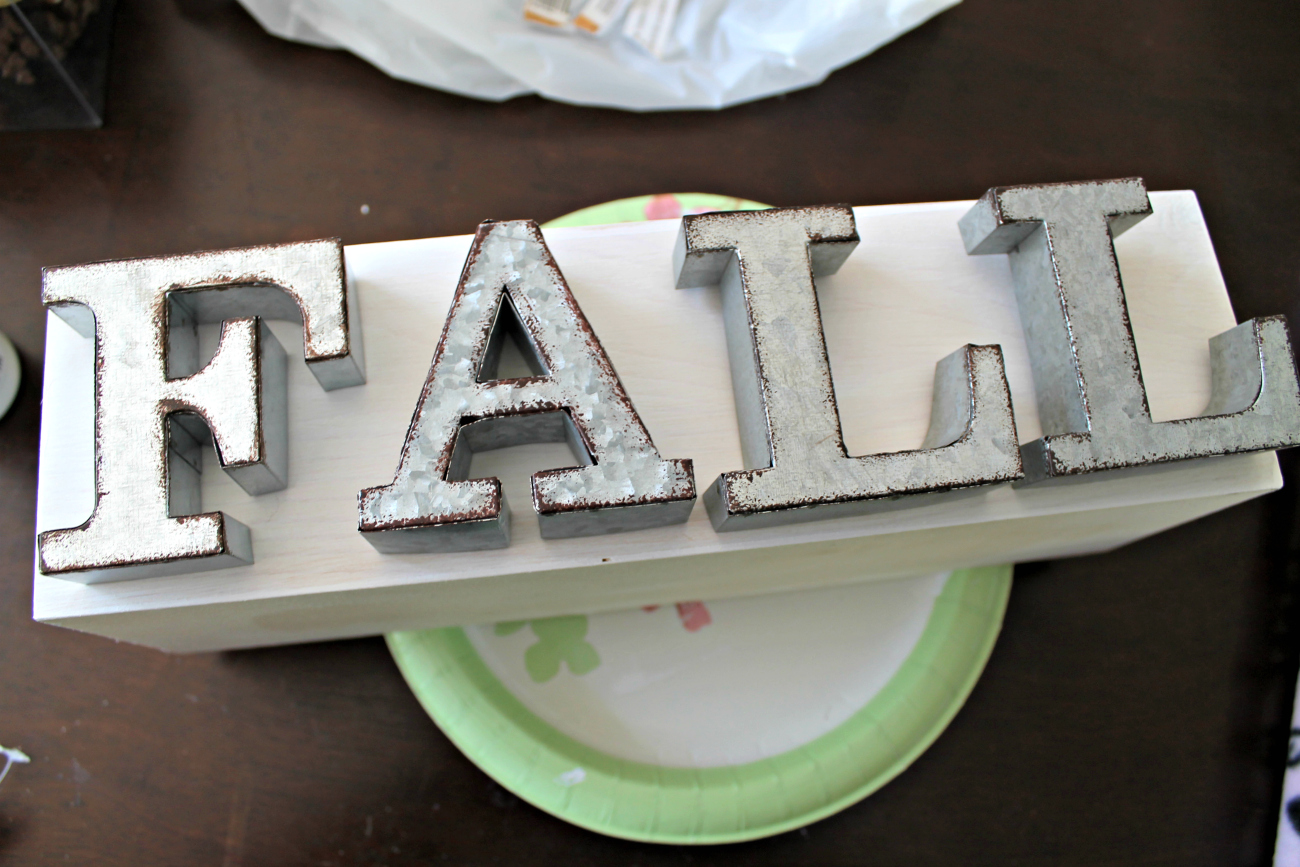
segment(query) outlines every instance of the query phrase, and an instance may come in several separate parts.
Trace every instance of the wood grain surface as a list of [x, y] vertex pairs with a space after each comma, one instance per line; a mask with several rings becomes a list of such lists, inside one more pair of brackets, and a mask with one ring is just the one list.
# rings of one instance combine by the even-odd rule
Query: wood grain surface
[[[1281, 312], [1300, 322], [1300, 6], [1279, 2], [969, 0], [811, 90], [721, 112], [639, 115], [520, 99], [498, 106], [395, 83], [354, 57], [273, 40], [231, 1], [124, 0], [119, 9], [103, 131], [0, 135], [0, 325], [23, 354], [25, 383], [0, 435], [0, 741], [32, 756], [0, 785], [0, 861], [7, 864], [206, 865], [481, 864], [1267, 864], [1271, 852], [1297, 659], [1300, 532], [1291, 488], [1102, 556], [1019, 566], [1004, 633], [966, 709], [915, 766], [868, 800], [809, 829], [762, 842], [700, 850], [621, 843], [575, 829], [516, 800], [465, 760], [422, 713], [378, 639], [178, 658], [30, 622], [39, 383], [44, 337], [40, 266], [338, 235], [348, 244], [466, 233], [483, 217], [547, 219], [595, 202], [649, 192], [705, 190], [784, 205], [971, 199], [993, 184], [1143, 175], [1151, 189], [1195, 189], [1205, 213], [1239, 319]], [[1282, 454], [1283, 473], [1294, 481], [1298, 458]]]

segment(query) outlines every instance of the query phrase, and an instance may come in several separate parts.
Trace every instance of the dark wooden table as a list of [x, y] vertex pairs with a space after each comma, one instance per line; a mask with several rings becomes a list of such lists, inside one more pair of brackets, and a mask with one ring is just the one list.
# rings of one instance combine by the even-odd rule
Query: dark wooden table
[[[21, 349], [26, 380], [16, 406], [0, 425], [0, 740], [33, 756], [0, 786], [0, 862], [146, 865], [515, 864], [1264, 864], [1270, 860], [1297, 660], [1297, 508], [1291, 488], [1103, 556], [1019, 566], [1004, 633], [970, 701], [941, 739], [904, 774], [868, 800], [808, 829], [766, 841], [704, 850], [629, 844], [578, 830], [519, 801], [485, 777], [442, 736], [410, 695], [379, 639], [178, 658], [30, 622], [33, 519], [44, 315], [38, 299], [40, 266], [336, 235], [352, 243], [469, 232], [482, 217], [547, 219], [588, 204], [639, 193], [702, 190], [785, 204], [914, 202], [975, 197], [992, 184], [1143, 175], [1151, 188], [1198, 191], [1239, 318], [1300, 310], [1300, 6], [1275, 0], [1092, 0], [970, 0], [810, 90], [717, 113], [629, 114], [520, 99], [501, 105], [474, 102], [390, 80], [353, 56], [276, 41], [229, 0], [124, 0], [119, 10], [103, 131], [0, 134], [0, 326]], [[1298, 460], [1282, 455], [1293, 483]]]

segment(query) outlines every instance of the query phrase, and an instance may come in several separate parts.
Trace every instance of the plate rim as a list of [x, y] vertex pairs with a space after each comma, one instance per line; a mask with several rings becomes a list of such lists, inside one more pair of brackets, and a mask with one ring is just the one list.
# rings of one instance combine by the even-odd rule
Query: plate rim
[[[399, 670], [429, 716], [459, 750], [500, 785], [541, 810], [587, 830], [639, 842], [706, 845], [748, 841], [794, 830], [839, 812], [865, 798], [896, 777], [930, 747], [960, 710], [982, 673], [999, 634], [1011, 587], [1013, 566], [1007, 565], [953, 571], [939, 594], [920, 638], [897, 672], [876, 695], [838, 727], [793, 750], [751, 763], [698, 769], [652, 765], [614, 757], [587, 746], [536, 716], [494, 676], [460, 627], [391, 633], [385, 637]], [[581, 767], [585, 778], [577, 784], [561, 785], [559, 776]]]

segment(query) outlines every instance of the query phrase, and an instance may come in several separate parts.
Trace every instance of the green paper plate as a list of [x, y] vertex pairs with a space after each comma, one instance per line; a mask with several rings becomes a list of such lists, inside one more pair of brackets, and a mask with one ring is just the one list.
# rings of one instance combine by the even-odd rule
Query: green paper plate
[[612, 201], [575, 211], [546, 223], [544, 228], [553, 228], [605, 224], [675, 218], [684, 213], [695, 213], [709, 211], [760, 210], [770, 206], [744, 199], [711, 194], [685, 193], [641, 196]]
[[[716, 624], [700, 602], [677, 607], [681, 625], [668, 609], [532, 621], [532, 637], [522, 623], [391, 633], [387, 643], [408, 684], [432, 719], [460, 750], [502, 786], [540, 809], [589, 830], [631, 840], [683, 844], [712, 844], [750, 840], [795, 829], [841, 810], [875, 791], [905, 769], [937, 738], [965, 701], [982, 671], [998, 635], [1010, 590], [1012, 566], [957, 571], [944, 576], [712, 603]], [[548, 226], [593, 224], [672, 217], [693, 211], [762, 208], [758, 203], [699, 193], [624, 199], [571, 214]], [[767, 694], [818, 688], [819, 682], [834, 683], [837, 699], [806, 708], [814, 727], [799, 719], [793, 730], [747, 738], [727, 716], [768, 721], [758, 709]], [[852, 658], [827, 676], [816, 652], [791, 653], [790, 670], [771, 675], [783, 662], [761, 658], [766, 645], [827, 640], [823, 633], [866, 655], [862, 665], [879, 669], [876, 680], [858, 678]], [[672, 734], [655, 713], [691, 732], [690, 723], [672, 719], [685, 701], [697, 719], [734, 728], [713, 732], [714, 752], [696, 756], [690, 740], [655, 751], [654, 732]], [[739, 671], [736, 697], [700, 673], [746, 639], [762, 638], [721, 669]], [[659, 690], [655, 703], [637, 706], [638, 682]], [[616, 713], [602, 714], [600, 700], [624, 701]], [[786, 715], [795, 718], [804, 708], [778, 694], [777, 705], [797, 705]], [[908, 616], [881, 614], [892, 605]], [[874, 656], [898, 656], [875, 665]]]

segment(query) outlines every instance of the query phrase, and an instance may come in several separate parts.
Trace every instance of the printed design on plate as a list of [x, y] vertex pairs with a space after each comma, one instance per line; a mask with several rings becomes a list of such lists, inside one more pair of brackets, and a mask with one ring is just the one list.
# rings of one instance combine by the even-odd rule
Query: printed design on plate
[[[676, 603], [676, 608], [683, 627], [689, 632], [696, 632], [712, 623], [712, 617], [704, 602], [695, 601], [691, 602]], [[644, 611], [648, 613], [656, 610], [661, 606], [655, 605], [643, 606]]]
[[724, 205], [699, 207], [686, 210], [678, 196], [671, 194], [661, 194], [651, 197], [644, 207], [644, 216], [646, 220], [676, 219], [685, 214], [697, 214], [741, 209], [746, 201], [738, 198], [733, 199], [733, 204], [729, 207]]
[[[571, 673], [577, 676], [585, 675], [600, 665], [600, 657], [593, 645], [586, 640], [589, 627], [586, 615], [572, 615], [527, 621], [522, 620], [497, 623], [494, 628], [494, 635], [503, 637], [517, 633], [526, 626], [530, 626], [538, 641], [527, 648], [524, 655], [525, 668], [530, 678], [537, 683], [547, 682], [558, 674], [563, 664], [567, 665]], [[712, 623], [711, 613], [702, 601], [676, 603], [677, 613], [686, 631], [694, 633]], [[644, 606], [646, 613], [655, 611], [659, 605]]]
[[527, 648], [524, 659], [527, 673], [534, 682], [541, 683], [551, 680], [558, 674], [562, 663], [566, 664], [572, 674], [581, 676], [600, 666], [600, 657], [594, 647], [585, 640], [588, 630], [588, 618], [582, 614], [527, 621], [516, 621], [497, 623], [494, 631], [497, 636], [508, 636], [528, 625], [539, 640]]

